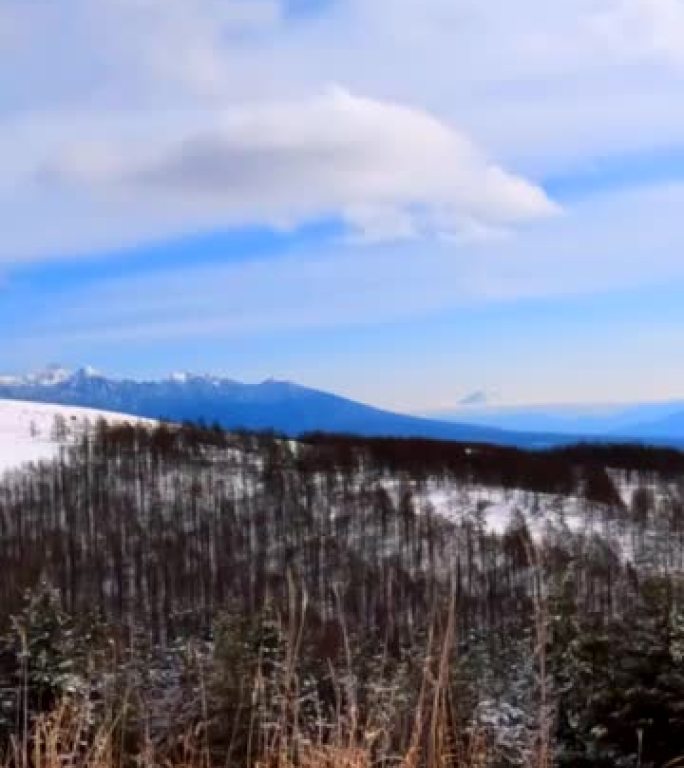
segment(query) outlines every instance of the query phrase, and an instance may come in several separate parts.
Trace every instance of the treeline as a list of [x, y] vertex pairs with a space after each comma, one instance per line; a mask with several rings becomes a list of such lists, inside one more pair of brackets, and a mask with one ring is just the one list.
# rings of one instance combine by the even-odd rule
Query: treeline
[[455, 479], [488, 485], [526, 489], [534, 492], [569, 494], [581, 488], [583, 479], [592, 483], [587, 500], [613, 504], [618, 498], [614, 488], [610, 490], [607, 469], [636, 473], [644, 480], [650, 475], [662, 479], [684, 479], [684, 452], [673, 449], [636, 444], [583, 443], [562, 448], [533, 450], [477, 443], [466, 443], [410, 438], [366, 438], [348, 435], [333, 435], [325, 433], [311, 433], [302, 438], [303, 442], [316, 447], [315, 458], [323, 468], [333, 465], [343, 468], [355, 468], [364, 456], [374, 465], [391, 472], [409, 472], [415, 476], [432, 476], [443, 473]]
[[[25, 589], [44, 577], [57, 586], [70, 612], [94, 608], [128, 628], [141, 623], [162, 643], [183, 626], [209, 626], [217, 607], [232, 601], [249, 613], [281, 594], [286, 575], [293, 574], [306, 588], [322, 623], [332, 615], [336, 592], [342, 591], [348, 621], [368, 630], [389, 627], [402, 635], [425, 620], [438, 594], [456, 591], [463, 629], [515, 619], [530, 596], [531, 538], [522, 520], [502, 537], [493, 535], [476, 522], [487, 501], [477, 503], [447, 518], [434, 512], [431, 493], [436, 484], [453, 488], [515, 489], [524, 491], [527, 505], [539, 507], [541, 498], [576, 496], [581, 513], [634, 527], [654, 568], [674, 563], [684, 527], [681, 501], [671, 481], [682, 455], [636, 448], [582, 446], [547, 453], [419, 440], [390, 440], [311, 435], [298, 444], [271, 434], [226, 434], [218, 428], [126, 425], [110, 427], [102, 423], [90, 429], [58, 460], [6, 478], [0, 489], [0, 568], [6, 576], [0, 583], [0, 603], [7, 614], [17, 605]], [[595, 607], [616, 606], [630, 569], [617, 553], [569, 536], [565, 542], [549, 541], [543, 556], [584, 571], [585, 598]], [[625, 504], [609, 474], [617, 470], [639, 472], [632, 500]], [[647, 545], [655, 527], [670, 551], [660, 564]]]

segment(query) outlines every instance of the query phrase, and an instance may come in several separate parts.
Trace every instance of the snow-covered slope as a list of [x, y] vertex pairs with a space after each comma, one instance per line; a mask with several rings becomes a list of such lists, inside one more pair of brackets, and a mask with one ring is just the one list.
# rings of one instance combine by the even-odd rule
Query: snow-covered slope
[[102, 417], [109, 423], [121, 423], [127, 421], [140, 421], [140, 419], [122, 414], [85, 408], [18, 401], [0, 400], [0, 472], [18, 467], [23, 464], [52, 458], [59, 453], [59, 449], [81, 429], [86, 422], [93, 424]]
[[[671, 535], [668, 528], [670, 518], [679, 503], [681, 488], [676, 479], [657, 478], [655, 474], [642, 476], [622, 470], [607, 470], [620, 502], [612, 504], [589, 502], [576, 492], [565, 494], [554, 494], [436, 478], [424, 479], [420, 481], [381, 479], [376, 482], [388, 495], [395, 508], [399, 508], [402, 498], [410, 492], [416, 511], [423, 514], [429, 512], [461, 528], [466, 525], [484, 533], [502, 536], [524, 525], [535, 543], [539, 545], [544, 541], [566, 548], [583, 540], [585, 547], [598, 544], [624, 563], [664, 572], [682, 569], [681, 540]], [[633, 512], [635, 493], [647, 493], [652, 500], [652, 510], [641, 522], [636, 521]]]

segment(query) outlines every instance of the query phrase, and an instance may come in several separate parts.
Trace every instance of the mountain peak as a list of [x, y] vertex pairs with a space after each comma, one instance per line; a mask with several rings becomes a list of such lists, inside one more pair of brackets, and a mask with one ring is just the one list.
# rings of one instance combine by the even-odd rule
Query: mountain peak
[[72, 376], [72, 371], [59, 364], [51, 364], [41, 371], [36, 372], [23, 377], [15, 377], [15, 383], [20, 383], [25, 382], [40, 386], [51, 386], [62, 383], [67, 380]]
[[51, 364], [40, 370], [25, 374], [0, 376], [0, 386], [21, 386], [54, 387], [74, 381], [82, 381], [92, 379], [100, 379], [104, 378], [103, 374], [93, 367], [87, 365], [75, 370], [70, 369], [60, 364]]
[[488, 406], [498, 401], [498, 394], [495, 392], [487, 390], [477, 390], [470, 393], [458, 401], [458, 406], [462, 407], [483, 406]]
[[80, 368], [74, 373], [69, 377], [75, 379], [88, 379], [105, 378], [103, 374], [92, 366], [87, 365]]
[[184, 384], [188, 382], [192, 378], [192, 374], [186, 371], [178, 371], [170, 374], [169, 381], [178, 384]]

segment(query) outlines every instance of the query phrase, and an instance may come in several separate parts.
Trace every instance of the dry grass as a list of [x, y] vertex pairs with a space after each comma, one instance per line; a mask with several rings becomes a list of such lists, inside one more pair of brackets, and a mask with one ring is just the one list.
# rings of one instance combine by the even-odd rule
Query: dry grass
[[[450, 665], [455, 623], [453, 607], [441, 632], [433, 629], [425, 662], [423, 681], [416, 707], [413, 725], [403, 741], [408, 744], [403, 753], [389, 756], [376, 745], [394, 734], [382, 733], [375, 725], [373, 713], [362, 723], [353, 704], [338, 720], [317, 742], [299, 726], [296, 706], [283, 706], [279, 715], [280, 721], [265, 735], [256, 728], [251, 741], [250, 755], [239, 768], [286, 768], [447, 768], [489, 768], [493, 762], [484, 733], [469, 733], [467, 738], [460, 738], [453, 732], [456, 719], [450, 691]], [[74, 701], [65, 701], [51, 713], [40, 717], [22, 733], [12, 740], [4, 759], [0, 759], [0, 768], [151, 768], [214, 768], [228, 765], [213, 757], [205, 740], [206, 728], [198, 726], [175, 742], [172, 752], [161, 750], [145, 738], [134, 749], [124, 748], [122, 734], [125, 715], [110, 713], [96, 728], [91, 724], [92, 714], [88, 705]], [[295, 661], [301, 635], [301, 624], [293, 622], [289, 627], [292, 649], [282, 683], [289, 690], [297, 691]], [[347, 699], [353, 700], [353, 693], [346, 692]]]
[[[326, 730], [314, 738], [300, 722], [297, 662], [301, 648], [307, 604], [305, 595], [299, 595], [291, 582], [286, 661], [278, 684], [281, 692], [275, 718], [264, 731], [256, 722], [250, 730], [246, 754], [240, 763], [212, 754], [208, 741], [206, 692], [202, 686], [202, 720], [186, 733], [182, 725], [168, 742], [173, 746], [162, 748], [138, 733], [133, 746], [126, 739], [126, 705], [94, 717], [89, 703], [67, 699], [52, 712], [30, 723], [27, 716], [0, 763], [0, 768], [403, 768], [491, 768], [495, 763], [495, 754], [484, 731], [459, 732], [459, 720], [451, 677], [453, 653], [456, 642], [456, 619], [453, 601], [442, 621], [435, 620], [429, 633], [420, 688], [413, 710], [413, 722], [403, 727], [406, 733], [390, 733], [381, 713], [371, 712], [361, 718], [353, 685], [352, 655], [348, 635], [343, 631], [348, 670], [346, 680], [337, 680], [338, 707], [335, 722], [327, 724]], [[529, 764], [530, 768], [550, 768], [547, 725], [540, 716], [539, 746]], [[541, 668], [544, 673], [543, 657], [545, 614], [540, 600], [538, 635], [541, 651]], [[386, 744], [405, 743], [404, 750], [389, 753]], [[254, 691], [263, 690], [259, 672], [254, 682]]]
[[[71, 704], [65, 702], [52, 713], [38, 719], [26, 739], [12, 742], [10, 749], [0, 764], [4, 768], [123, 768], [128, 765], [143, 768], [207, 768], [212, 762], [203, 748], [197, 746], [197, 740], [191, 735], [183, 739], [174, 757], [157, 752], [149, 743], [133, 754], [122, 755], [117, 739], [117, 720], [109, 722], [89, 733], [84, 714]], [[283, 748], [259, 754], [252, 762], [253, 768], [374, 768], [378, 763], [374, 756], [371, 744], [301, 744], [297, 749]], [[419, 757], [420, 750], [414, 743], [404, 755], [397, 755], [389, 764], [399, 768], [486, 768], [491, 764], [486, 742], [483, 736], [475, 736], [467, 751], [441, 751], [435, 744], [428, 757]]]

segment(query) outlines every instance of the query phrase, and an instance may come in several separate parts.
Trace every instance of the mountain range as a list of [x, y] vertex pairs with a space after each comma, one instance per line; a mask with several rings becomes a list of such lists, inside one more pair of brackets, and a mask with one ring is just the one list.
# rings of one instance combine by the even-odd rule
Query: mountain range
[[504, 407], [490, 406], [480, 398], [455, 410], [420, 416], [395, 413], [294, 383], [270, 379], [256, 384], [248, 384], [224, 377], [183, 373], [156, 380], [144, 381], [110, 378], [88, 367], [73, 371], [53, 365], [45, 371], [24, 376], [0, 376], [0, 398], [94, 408], [154, 419], [202, 421], [218, 424], [227, 429], [272, 430], [294, 436], [313, 431], [356, 434], [364, 436], [417, 437], [531, 447], [550, 447], [580, 440], [620, 441], [635, 440], [684, 447], [684, 402], [634, 404], [627, 406], [574, 406]]
[[228, 378], [182, 373], [151, 382], [109, 378], [90, 368], [83, 368], [74, 372], [53, 366], [45, 372], [23, 376], [0, 376], [0, 399], [28, 401], [85, 407], [130, 414], [134, 416], [175, 421], [202, 421], [218, 424], [226, 429], [273, 430], [293, 436], [315, 431], [390, 436], [405, 436], [505, 444], [533, 444], [539, 440], [539, 436], [510, 434], [500, 429], [428, 419], [385, 411], [332, 394], [285, 381], [267, 380], [257, 384], [246, 384]]

